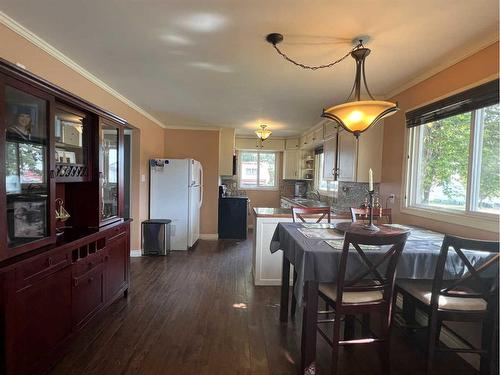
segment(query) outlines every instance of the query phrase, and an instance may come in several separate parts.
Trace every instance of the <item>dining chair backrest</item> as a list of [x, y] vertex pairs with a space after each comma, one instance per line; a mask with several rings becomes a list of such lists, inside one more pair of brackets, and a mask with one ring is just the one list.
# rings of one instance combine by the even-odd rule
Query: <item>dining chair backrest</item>
[[329, 224], [331, 221], [331, 211], [330, 207], [307, 208], [297, 207], [292, 207], [293, 221], [296, 222], [307, 222], [308, 217], [318, 223], [326, 219]]
[[[365, 234], [346, 232], [340, 261], [337, 282], [337, 304], [342, 304], [342, 296], [344, 292], [381, 292], [383, 295], [383, 302], [390, 306], [393, 298], [394, 290], [396, 266], [410, 232], [409, 230], [402, 230], [392, 234], [385, 233], [382, 229], [381, 232], [376, 232], [369, 234]], [[361, 265], [359, 268], [353, 271], [347, 269], [348, 263], [348, 259], [353, 255], [357, 256]], [[367, 256], [369, 252], [377, 252], [377, 258]], [[349, 270], [349, 278], [346, 280], [346, 274]]]
[[[373, 208], [373, 219], [381, 219], [385, 218], [389, 224], [392, 224], [392, 208], [385, 208], [379, 209]], [[357, 208], [351, 207], [350, 209], [352, 222], [356, 222], [358, 218], [359, 219], [368, 220], [369, 212], [369, 208]]]
[[[488, 302], [493, 298], [497, 297], [498, 291], [498, 274], [499, 260], [500, 256], [499, 251], [500, 246], [498, 241], [488, 241], [468, 239], [449, 235], [445, 235], [436, 267], [435, 276], [433, 281], [431, 301], [431, 307], [437, 309], [439, 305], [439, 299], [442, 295], [444, 297], [467, 298], [482, 298]], [[449, 255], [454, 253], [458, 256], [453, 259], [453, 268], [460, 267], [459, 263], [464, 264], [466, 271], [462, 277], [451, 280], [447, 280], [445, 273], [447, 263], [451, 260]], [[483, 262], [473, 265], [467, 256], [467, 250], [473, 250], [474, 252], [491, 253], [491, 257]]]

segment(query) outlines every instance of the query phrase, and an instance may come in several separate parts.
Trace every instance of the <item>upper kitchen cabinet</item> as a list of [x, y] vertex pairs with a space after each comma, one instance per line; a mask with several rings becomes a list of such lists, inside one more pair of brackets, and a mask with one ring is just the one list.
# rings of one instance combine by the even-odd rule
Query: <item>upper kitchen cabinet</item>
[[301, 150], [285, 150], [283, 154], [283, 179], [301, 179]]
[[285, 147], [285, 140], [281, 139], [277, 139], [269, 138], [263, 142], [257, 138], [236, 138], [236, 150], [252, 150], [275, 151], [283, 151]]
[[91, 180], [91, 172], [90, 168], [91, 164], [89, 148], [90, 134], [90, 124], [88, 116], [85, 113], [73, 108], [57, 103], [55, 113], [54, 133], [55, 147], [56, 182], [66, 182], [87, 181]]
[[300, 147], [300, 139], [298, 138], [289, 138], [285, 140], [285, 149], [288, 150], [298, 150]]
[[323, 146], [324, 154], [324, 165], [323, 171], [325, 180], [334, 180], [346, 182], [368, 182], [368, 172], [370, 168], [373, 170], [374, 182], [381, 182], [383, 126], [379, 123], [360, 135], [359, 140], [357, 145], [356, 139], [352, 134], [342, 129], [338, 129], [334, 136], [325, 141]]
[[338, 132], [337, 141], [337, 167], [336, 172], [338, 181], [349, 182], [356, 182], [356, 161], [358, 156], [356, 139], [351, 133], [342, 130]]
[[123, 128], [118, 124], [101, 118], [99, 129], [99, 168], [100, 190], [100, 218], [101, 226], [120, 219], [122, 215], [123, 203], [123, 145]]
[[219, 135], [219, 175], [224, 176], [233, 176], [233, 166], [235, 150], [235, 128], [221, 128]]
[[365, 132], [361, 134], [359, 138], [357, 162], [356, 181], [367, 183], [369, 170], [371, 168], [373, 172], [373, 180], [377, 183], [381, 182], [382, 178], [382, 161], [384, 125], [383, 127], [383, 121], [372, 127]]
[[326, 140], [336, 137], [337, 132], [338, 128], [337, 124], [331, 121], [327, 121], [329, 122], [324, 123], [323, 128], [323, 139]]
[[337, 180], [337, 132], [335, 135], [324, 142], [323, 147], [324, 158], [323, 167], [323, 178], [326, 180]]
[[323, 131], [323, 126], [316, 128], [312, 133], [312, 142], [314, 147], [318, 146], [322, 144], [324, 139], [323, 137], [324, 129]]
[[1, 117], [0, 147], [3, 151], [0, 158], [2, 166], [0, 176], [5, 181], [0, 186], [0, 206], [5, 210], [0, 216], [0, 227], [8, 229], [2, 232], [0, 244], [0, 260], [29, 251], [41, 246], [55, 242], [55, 219], [53, 215], [54, 209], [55, 183], [54, 175], [53, 140], [51, 136], [53, 129], [52, 122], [54, 107], [54, 98], [23, 83], [6, 77], [0, 77], [2, 84], [0, 98], [2, 102], [0, 113]]

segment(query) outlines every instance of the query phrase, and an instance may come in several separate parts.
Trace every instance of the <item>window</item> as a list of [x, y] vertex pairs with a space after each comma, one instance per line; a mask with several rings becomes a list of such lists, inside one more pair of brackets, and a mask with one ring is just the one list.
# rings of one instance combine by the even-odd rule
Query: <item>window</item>
[[241, 151], [239, 154], [239, 187], [242, 189], [277, 189], [277, 153], [271, 152]]
[[[415, 120], [417, 116], [413, 117], [411, 112], [407, 113], [407, 126], [410, 127], [409, 134], [406, 197], [406, 207], [421, 208], [467, 214], [500, 214], [500, 130], [499, 126], [500, 116], [500, 108], [499, 104], [492, 104], [490, 99], [487, 106], [481, 106], [481, 102], [469, 110], [463, 111], [464, 105], [450, 105], [446, 107], [434, 108], [433, 115], [428, 109], [425, 115], [419, 114], [425, 120]], [[498, 103], [498, 81], [496, 81], [496, 97], [496, 103]]]
[[338, 181], [333, 181], [325, 180], [323, 176], [324, 155], [323, 151], [319, 153], [316, 153], [315, 158], [315, 174], [314, 183], [315, 189], [321, 192], [326, 193], [336, 191], [338, 186]]

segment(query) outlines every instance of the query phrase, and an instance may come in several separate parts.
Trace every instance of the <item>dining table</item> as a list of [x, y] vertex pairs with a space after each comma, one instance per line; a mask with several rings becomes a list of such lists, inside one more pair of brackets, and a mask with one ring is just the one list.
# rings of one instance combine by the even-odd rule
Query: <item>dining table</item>
[[[288, 320], [290, 266], [293, 265], [296, 275], [295, 287], [293, 291], [296, 300], [303, 309], [301, 339], [301, 368], [303, 372], [315, 365], [316, 349], [316, 338], [318, 302], [318, 289], [319, 283], [331, 283], [337, 281], [337, 272], [343, 245], [344, 231], [340, 227], [346, 228], [346, 223], [341, 224], [305, 223], [279, 223], [273, 235], [270, 245], [270, 251], [274, 253], [280, 250], [283, 252], [280, 306], [280, 321], [285, 324]], [[398, 261], [396, 277], [400, 279], [433, 279], [436, 265], [439, 255], [444, 234], [418, 227], [398, 224], [382, 224], [397, 229], [405, 229], [410, 231], [405, 247]], [[446, 263], [445, 276], [449, 278], [462, 277], [467, 274], [468, 270], [456, 253], [451, 253]], [[464, 253], [473, 266], [479, 265], [487, 260], [488, 256], [483, 253], [465, 250]], [[349, 255], [347, 267], [347, 275], [352, 270], [357, 270], [363, 263], [356, 251]], [[367, 257], [373, 262], [386, 251], [380, 247], [366, 251]]]

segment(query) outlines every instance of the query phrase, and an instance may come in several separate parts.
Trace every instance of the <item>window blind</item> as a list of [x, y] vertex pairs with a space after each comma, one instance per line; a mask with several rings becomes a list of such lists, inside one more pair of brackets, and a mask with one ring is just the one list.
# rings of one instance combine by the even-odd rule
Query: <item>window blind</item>
[[413, 110], [406, 113], [406, 124], [407, 128], [415, 127], [424, 124], [478, 109], [499, 103], [499, 80], [497, 79], [438, 101]]

